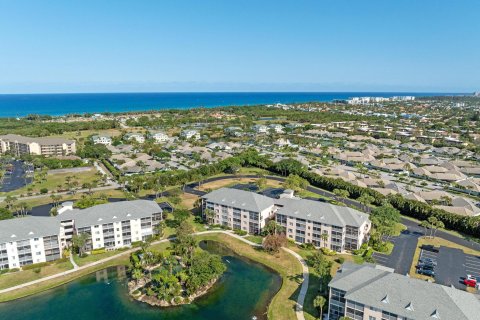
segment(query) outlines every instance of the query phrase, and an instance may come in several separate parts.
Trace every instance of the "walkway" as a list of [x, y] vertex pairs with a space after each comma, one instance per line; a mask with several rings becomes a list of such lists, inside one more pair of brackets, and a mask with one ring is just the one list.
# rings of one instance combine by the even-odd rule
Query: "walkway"
[[76, 263], [73, 258], [73, 254], [70, 254], [69, 257], [70, 261], [73, 266], [74, 270], [77, 270], [79, 267]]
[[[19, 285], [0, 290], [0, 294], [6, 293], [50, 280], [73, 274], [77, 272], [112, 260], [139, 250], [139, 248], [133, 248], [128, 250], [107, 258], [99, 260], [83, 266], [78, 266], [73, 260], [73, 256], [70, 254], [70, 260], [75, 268], [70, 270], [49, 276], [29, 282]], [[297, 306], [296, 308], [297, 320], [304, 320], [303, 307], [306, 293], [308, 289], [309, 275], [308, 268], [303, 258], [293, 251], [287, 248], [281, 248], [291, 254], [302, 264], [304, 281], [302, 283], [299, 295], [297, 299]], [[261, 247], [261, 244], [254, 243], [242, 237], [231, 232], [220, 230], [208, 230], [210, 231], [205, 231], [194, 233], [194, 235], [200, 235], [212, 233], [220, 233], [228, 235], [248, 244], [255, 247]], [[177, 239], [174, 237], [168, 238], [153, 242], [152, 245], [168, 242]]]

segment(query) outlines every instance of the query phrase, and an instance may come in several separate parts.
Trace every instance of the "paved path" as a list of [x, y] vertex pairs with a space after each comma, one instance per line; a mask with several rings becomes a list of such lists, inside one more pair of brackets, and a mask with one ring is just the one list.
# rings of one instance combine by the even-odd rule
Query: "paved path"
[[[59, 278], [88, 268], [94, 266], [110, 261], [124, 255], [130, 254], [135, 251], [139, 250], [139, 248], [134, 248], [124, 251], [116, 255], [100, 260], [91, 263], [83, 266], [77, 266], [71, 254], [70, 259], [74, 268], [67, 271], [56, 274], [29, 282], [19, 285], [0, 290], [0, 294], [9, 292], [20, 289], [49, 280]], [[304, 320], [303, 307], [305, 296], [308, 288], [309, 276], [308, 268], [303, 258], [292, 250], [285, 248], [281, 248], [291, 254], [302, 264], [304, 281], [302, 283], [299, 295], [297, 299], [297, 306], [296, 310], [297, 320]], [[231, 232], [220, 230], [210, 230], [201, 232], [194, 233], [194, 235], [200, 235], [212, 233], [220, 233], [228, 235], [248, 244], [255, 247], [261, 247], [261, 245], [250, 241], [242, 237]], [[163, 243], [175, 240], [175, 237], [168, 238], [153, 242], [152, 245]]]
[[73, 254], [70, 254], [69, 257], [70, 261], [73, 266], [75, 270], [79, 268], [79, 267], [76, 263], [73, 258]]
[[290, 249], [286, 248], [281, 248], [285, 251], [291, 254], [292, 255], [301, 263], [302, 267], [303, 277], [303, 281], [301, 287], [300, 292], [297, 299], [296, 308], [296, 312], [297, 320], [304, 320], [303, 305], [304, 307], [305, 298], [307, 293], [309, 282], [309, 270], [305, 260], [298, 254]]

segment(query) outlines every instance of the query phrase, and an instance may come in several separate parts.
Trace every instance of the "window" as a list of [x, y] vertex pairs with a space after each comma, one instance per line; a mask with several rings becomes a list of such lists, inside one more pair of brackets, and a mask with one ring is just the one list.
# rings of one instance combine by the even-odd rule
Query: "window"
[[382, 320], [397, 320], [397, 315], [386, 311], [382, 311]]

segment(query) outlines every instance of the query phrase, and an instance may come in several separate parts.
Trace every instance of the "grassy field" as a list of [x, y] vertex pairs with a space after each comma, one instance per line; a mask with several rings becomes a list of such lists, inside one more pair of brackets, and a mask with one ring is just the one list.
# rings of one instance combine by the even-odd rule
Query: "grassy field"
[[97, 254], [91, 254], [84, 257], [79, 257], [76, 253], [73, 258], [74, 258], [75, 263], [79, 266], [83, 266], [87, 264], [113, 256], [118, 254], [122, 251], [126, 251], [124, 250], [117, 250], [113, 251], [106, 251], [105, 253]]
[[[45, 188], [49, 191], [57, 191], [59, 184], [61, 187], [61, 189], [65, 189], [65, 180], [67, 176], [76, 176], [80, 187], [84, 183], [92, 182], [99, 177], [95, 175], [97, 171], [92, 167], [92, 169], [88, 171], [81, 172], [75, 173], [64, 173], [48, 174], [45, 181], [40, 182], [36, 182], [29, 185], [13, 191], [5, 193], [0, 193], [1, 196], [5, 196], [9, 195], [16, 196], [22, 195], [27, 196], [28, 193], [31, 193], [32, 195], [39, 194], [41, 189]], [[31, 191], [27, 190], [31, 187]]]
[[48, 137], [58, 137], [68, 139], [76, 139], [85, 138], [91, 135], [96, 135], [96, 134], [100, 135], [117, 136], [121, 134], [121, 131], [117, 129], [108, 129], [104, 130], [84, 130], [77, 132], [76, 131], [70, 132], [65, 132], [61, 134], [57, 135], [52, 135]]
[[259, 236], [249, 235], [245, 237], [245, 239], [257, 244], [262, 244], [263, 240], [263, 237]]
[[[209, 190], [215, 190], [224, 187], [230, 187], [239, 184], [245, 184], [254, 183], [259, 179], [251, 178], [237, 178], [233, 176], [232, 177], [231, 179], [225, 179], [211, 182], [202, 184], [198, 189], [204, 191], [211, 189]], [[279, 181], [273, 180], [268, 179], [266, 187], [270, 187], [275, 188], [281, 187], [281, 183]]]
[[0, 276], [0, 289], [3, 289], [39, 279], [48, 276], [65, 271], [72, 269], [73, 267], [70, 261], [59, 260], [54, 263], [50, 265], [41, 267], [38, 273], [33, 270], [27, 270], [11, 273], [7, 273]]

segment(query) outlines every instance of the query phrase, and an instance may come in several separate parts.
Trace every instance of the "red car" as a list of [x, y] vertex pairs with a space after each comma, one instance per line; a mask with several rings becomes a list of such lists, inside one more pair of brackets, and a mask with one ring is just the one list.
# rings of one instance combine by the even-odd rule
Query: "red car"
[[468, 276], [465, 278], [463, 282], [466, 286], [473, 287], [475, 288], [477, 285], [477, 279], [474, 277], [470, 275], [466, 275]]

